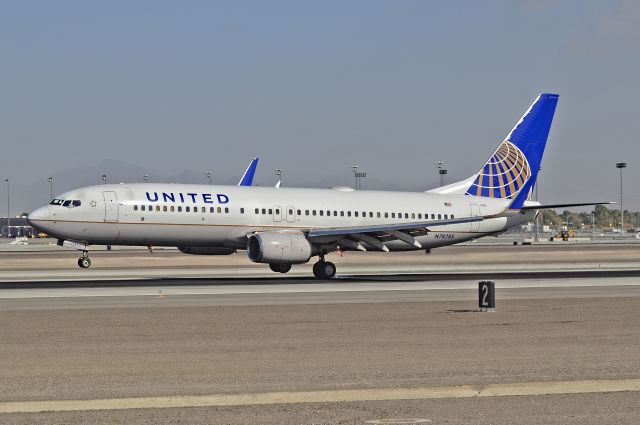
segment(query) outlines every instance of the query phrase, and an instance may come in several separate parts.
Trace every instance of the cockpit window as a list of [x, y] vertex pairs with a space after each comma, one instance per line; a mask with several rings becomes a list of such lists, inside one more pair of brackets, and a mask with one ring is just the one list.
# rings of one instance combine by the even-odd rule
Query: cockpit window
[[71, 208], [77, 207], [81, 206], [81, 201], [79, 200], [67, 200], [55, 199], [49, 204], [54, 205], [60, 205], [64, 207]]

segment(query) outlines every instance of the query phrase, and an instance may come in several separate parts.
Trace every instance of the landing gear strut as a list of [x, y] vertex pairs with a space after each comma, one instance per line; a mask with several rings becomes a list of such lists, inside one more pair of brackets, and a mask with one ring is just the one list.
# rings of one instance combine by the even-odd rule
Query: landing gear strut
[[329, 262], [324, 260], [324, 255], [320, 255], [320, 260], [313, 265], [313, 272], [315, 277], [319, 279], [328, 280], [326, 279], [331, 279], [335, 276], [336, 272], [336, 267], [333, 262]]
[[268, 265], [272, 271], [280, 273], [286, 273], [290, 271], [292, 266], [289, 264], [272, 263]]
[[91, 265], [91, 261], [88, 255], [88, 251], [84, 250], [82, 255], [83, 256], [78, 259], [78, 266], [82, 268], [89, 268]]

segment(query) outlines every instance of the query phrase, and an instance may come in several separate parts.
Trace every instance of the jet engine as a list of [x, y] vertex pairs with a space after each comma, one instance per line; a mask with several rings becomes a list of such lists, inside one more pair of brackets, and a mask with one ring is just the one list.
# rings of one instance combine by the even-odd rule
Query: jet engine
[[248, 256], [251, 261], [259, 263], [280, 264], [299, 264], [308, 262], [312, 253], [312, 247], [308, 240], [301, 233], [267, 232], [261, 232], [249, 236], [247, 244], [247, 250]]
[[236, 252], [236, 250], [232, 248], [218, 247], [208, 247], [204, 246], [202, 247], [198, 246], [194, 247], [190, 246], [178, 246], [177, 248], [181, 253], [195, 255], [228, 255], [232, 254]]

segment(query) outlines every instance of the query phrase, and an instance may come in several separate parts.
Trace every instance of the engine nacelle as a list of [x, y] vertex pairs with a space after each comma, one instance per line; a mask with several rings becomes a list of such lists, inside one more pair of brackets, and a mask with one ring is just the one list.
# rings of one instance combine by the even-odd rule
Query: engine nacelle
[[247, 251], [249, 259], [254, 262], [276, 264], [297, 264], [309, 262], [312, 252], [312, 246], [303, 234], [296, 233], [261, 232], [250, 236], [247, 243]]
[[236, 250], [232, 248], [218, 247], [203, 247], [195, 246], [197, 247], [183, 246], [178, 246], [177, 248], [181, 253], [195, 255], [228, 255], [232, 254], [236, 252]]

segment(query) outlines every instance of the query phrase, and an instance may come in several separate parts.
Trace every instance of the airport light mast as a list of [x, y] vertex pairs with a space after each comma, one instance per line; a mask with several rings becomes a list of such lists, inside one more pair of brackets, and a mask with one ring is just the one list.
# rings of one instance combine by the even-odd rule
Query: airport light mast
[[276, 172], [276, 176], [278, 177], [278, 181], [276, 185], [276, 188], [280, 188], [281, 187], [282, 179], [282, 170], [283, 169], [279, 168], [275, 170]]
[[617, 167], [620, 171], [620, 206], [621, 222], [620, 229], [621, 235], [621, 239], [624, 235], [624, 221], [623, 198], [623, 169], [627, 167], [627, 163], [625, 162], [618, 162], [620, 163], [616, 163], [616, 169]]
[[103, 184], [107, 184], [107, 176], [106, 174], [102, 174], [101, 178], [103, 182]]
[[208, 171], [204, 173], [208, 178], [209, 179], [209, 183], [211, 186], [212, 182], [212, 177], [213, 171]]
[[149, 176], [148, 174], [144, 174], [143, 176], [143, 180], [146, 184], [148, 182]]
[[50, 200], [53, 200], [53, 177], [48, 177], [48, 181], [50, 184]]
[[7, 184], [7, 221], [8, 233], [7, 237], [9, 238], [11, 234], [10, 225], [10, 182], [8, 178], [4, 180]]
[[448, 174], [447, 173], [447, 169], [444, 168], [444, 164], [446, 164], [442, 161], [439, 161], [435, 164], [438, 171], [438, 173], [440, 176], [440, 187], [444, 186], [444, 175]]

